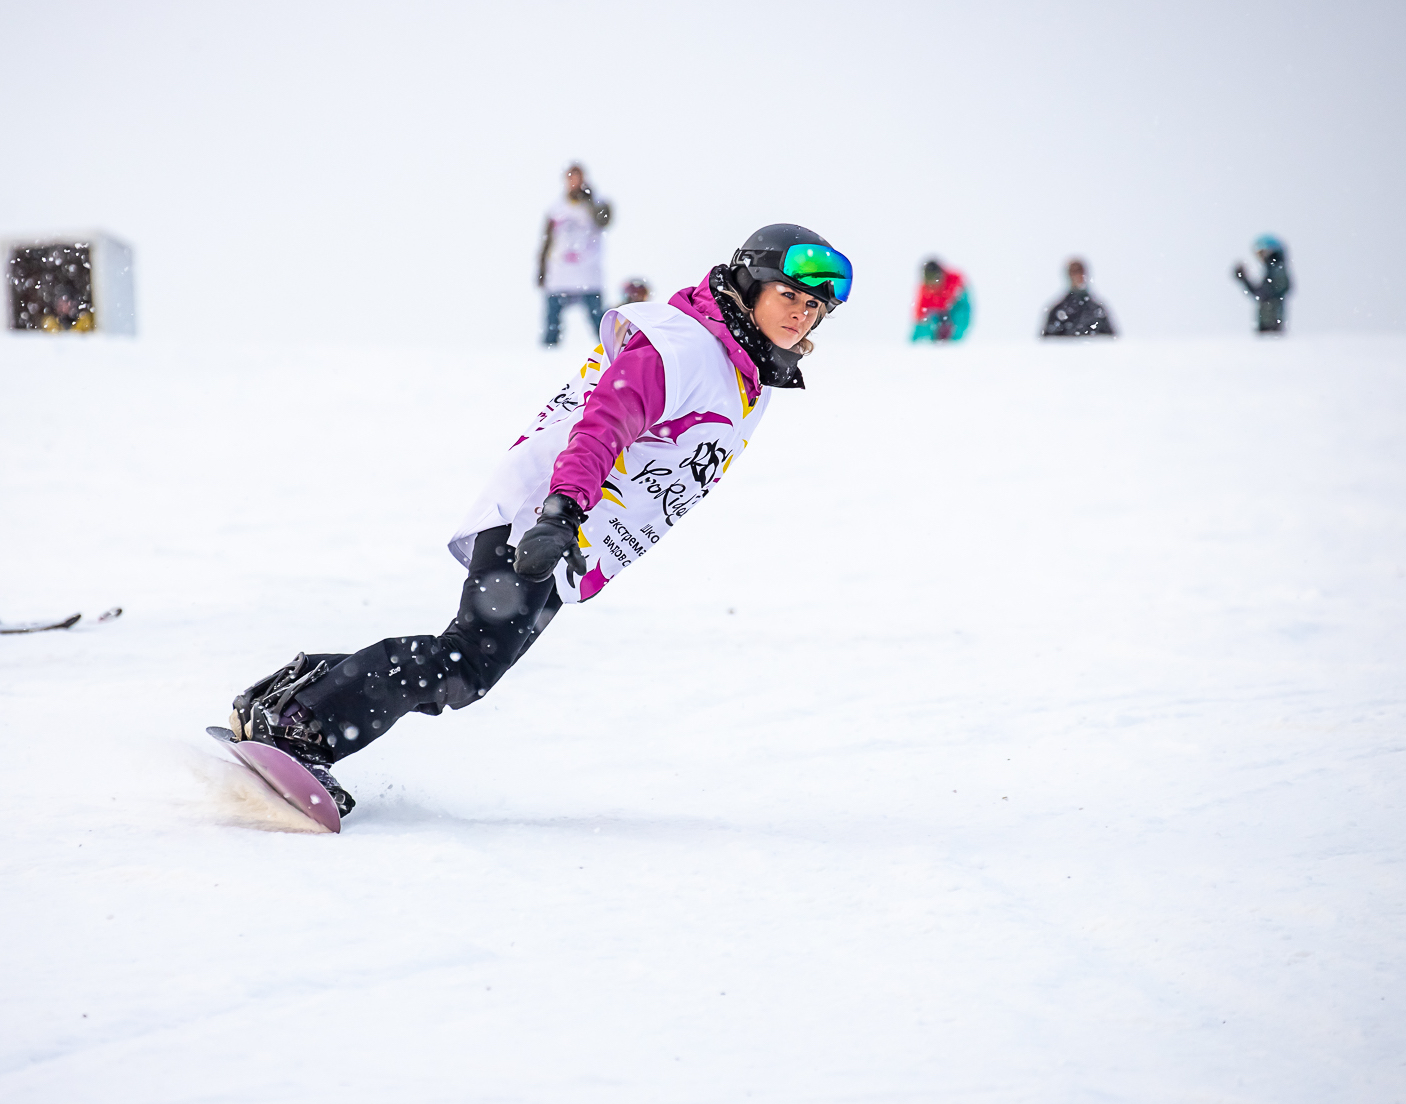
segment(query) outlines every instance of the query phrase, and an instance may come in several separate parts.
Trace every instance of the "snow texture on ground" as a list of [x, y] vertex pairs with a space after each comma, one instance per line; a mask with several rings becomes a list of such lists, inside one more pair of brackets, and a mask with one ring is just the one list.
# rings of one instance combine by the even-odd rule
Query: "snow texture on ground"
[[820, 343], [806, 391], [779, 394], [762, 432], [705, 507], [591, 604], [570, 610], [482, 704], [436, 719], [414, 716], [337, 771], [361, 802], [340, 836], [310, 832], [204, 734], [239, 689], [301, 650], [350, 650], [387, 635], [440, 630], [454, 611], [462, 572], [443, 548], [486, 470], [579, 357], [536, 352], [177, 348], [118, 342], [11, 339], [0, 344], [3, 620], [127, 607], [119, 623], [0, 641], [0, 885], [0, 1100], [33, 1101], [889, 1101], [1387, 1102], [1406, 1099], [1406, 836], [1401, 793], [1406, 777], [1406, 340], [1240, 341], [907, 349]]

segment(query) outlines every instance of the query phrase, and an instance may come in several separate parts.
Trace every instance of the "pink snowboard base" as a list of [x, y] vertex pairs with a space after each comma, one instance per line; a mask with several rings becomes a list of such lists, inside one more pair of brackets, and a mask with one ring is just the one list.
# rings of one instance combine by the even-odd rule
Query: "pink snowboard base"
[[272, 746], [252, 740], [233, 742], [233, 733], [226, 729], [210, 728], [209, 734], [227, 742], [230, 750], [289, 804], [329, 831], [340, 833], [340, 816], [335, 802], [329, 793], [304, 766], [291, 756]]

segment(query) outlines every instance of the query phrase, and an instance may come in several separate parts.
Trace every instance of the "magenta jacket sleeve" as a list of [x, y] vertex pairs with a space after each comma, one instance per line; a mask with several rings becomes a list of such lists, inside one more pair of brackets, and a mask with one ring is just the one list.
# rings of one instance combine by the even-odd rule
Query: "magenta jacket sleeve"
[[567, 446], [556, 458], [550, 491], [571, 497], [586, 511], [594, 507], [600, 499], [602, 486], [619, 455], [664, 415], [666, 387], [663, 360], [642, 331], [633, 336], [602, 376], [586, 402], [581, 418], [571, 431]]

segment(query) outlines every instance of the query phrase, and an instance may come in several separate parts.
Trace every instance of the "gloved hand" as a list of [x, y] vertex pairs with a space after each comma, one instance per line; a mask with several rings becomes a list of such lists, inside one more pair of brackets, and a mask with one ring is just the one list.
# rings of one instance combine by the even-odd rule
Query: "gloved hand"
[[544, 501], [538, 522], [523, 535], [517, 547], [513, 567], [518, 575], [531, 582], [542, 582], [550, 578], [557, 564], [564, 556], [567, 561], [569, 582], [571, 571], [583, 576], [588, 569], [577, 540], [577, 529], [585, 522], [587, 515], [577, 502], [562, 493], [552, 493]]

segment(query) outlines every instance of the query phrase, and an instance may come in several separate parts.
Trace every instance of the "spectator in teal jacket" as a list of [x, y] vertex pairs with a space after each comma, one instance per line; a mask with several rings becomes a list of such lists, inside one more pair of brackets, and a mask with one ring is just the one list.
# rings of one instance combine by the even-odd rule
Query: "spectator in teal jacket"
[[961, 273], [949, 268], [945, 269], [935, 257], [923, 263], [922, 280], [915, 305], [914, 328], [911, 341], [957, 341], [963, 337], [970, 322], [971, 306], [964, 278]]
[[1285, 300], [1292, 287], [1287, 265], [1285, 247], [1278, 239], [1270, 235], [1263, 235], [1254, 242], [1257, 257], [1265, 268], [1263, 280], [1256, 286], [1247, 276], [1243, 265], [1237, 262], [1232, 274], [1244, 287], [1246, 292], [1258, 302], [1258, 333], [1276, 333], [1283, 330], [1285, 323]]

